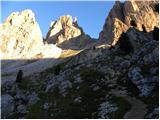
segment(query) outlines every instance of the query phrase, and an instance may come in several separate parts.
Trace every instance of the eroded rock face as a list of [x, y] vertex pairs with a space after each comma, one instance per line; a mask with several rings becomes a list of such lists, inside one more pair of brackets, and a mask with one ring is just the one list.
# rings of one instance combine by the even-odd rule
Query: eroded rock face
[[34, 74], [48, 68], [49, 67], [53, 65], [54, 65], [55, 61], [61, 54], [62, 50], [55, 45], [51, 44], [45, 44], [43, 43], [41, 31], [39, 26], [35, 19], [34, 14], [32, 11], [27, 9], [21, 12], [15, 12], [10, 15], [4, 22], [4, 23], [0, 25], [0, 38], [1, 42], [0, 45], [1, 51], [2, 67], [2, 76], [1, 78], [2, 84], [8, 81], [14, 81], [18, 71], [21, 70], [24, 72], [24, 76], [26, 76]]
[[7, 116], [11, 115], [14, 109], [14, 101], [13, 97], [8, 94], [5, 94], [1, 96], [1, 102], [2, 106], [1, 107], [2, 117], [3, 119], [5, 115], [6, 116], [9, 115]]
[[[42, 34], [39, 26], [35, 19], [34, 14], [32, 11], [27, 9], [21, 12], [14, 12], [6, 19], [4, 23], [0, 25], [0, 34], [1, 42], [2, 40], [0, 47], [1, 45], [2, 55], [2, 59], [24, 59], [28, 58], [29, 59], [33, 58], [37, 58], [38, 55], [41, 55], [41, 59], [42, 58], [49, 55], [45, 54], [49, 52], [47, 51], [50, 51], [50, 55], [49, 57], [57, 57], [58, 54], [61, 53], [61, 50], [57, 51], [58, 48], [56, 46], [52, 45], [44, 45], [42, 38]], [[54, 50], [55, 48], [55, 52]], [[56, 55], [55, 53], [56, 51]]]
[[51, 27], [47, 35], [47, 38], [46, 39], [48, 43], [60, 44], [66, 40], [68, 40], [72, 38], [80, 36], [82, 33], [83, 35], [83, 31], [78, 27], [76, 19], [75, 21], [72, 20], [72, 16], [68, 15], [64, 16], [62, 16], [55, 22], [51, 24]]
[[34, 56], [38, 52], [40, 51], [41, 47], [43, 44], [41, 31], [38, 24], [35, 20], [33, 12], [30, 10], [25, 10], [21, 12], [16, 12], [12, 13], [0, 27], [0, 37], [2, 41], [1, 45], [1, 49], [3, 54], [3, 58], [21, 58]]
[[64, 16], [62, 16], [56, 21], [51, 23], [51, 26], [46, 38], [46, 42], [48, 43], [52, 43], [55, 44], [60, 47], [64, 49], [78, 49], [82, 47], [87, 46], [88, 43], [92, 43], [93, 42], [90, 37], [91, 36], [85, 35], [85, 34], [82, 29], [82, 28], [78, 26], [77, 19], [77, 18], [72, 19], [72, 16], [68, 15]]
[[[131, 26], [131, 21], [134, 21], [136, 25], [136, 29], [143, 31], [144, 29], [148, 32], [152, 31], [156, 25], [158, 28], [159, 24], [158, 22], [159, 20], [159, 15], [157, 11], [156, 13], [155, 7], [158, 2], [157, 0], [153, 1], [144, 1], [128, 0], [130, 1], [126, 1], [123, 3], [119, 3], [121, 2], [117, 1], [111, 10], [108, 17], [107, 18], [103, 27], [103, 29], [100, 34], [99, 37], [100, 40], [109, 44], [115, 45], [117, 42], [122, 32], [126, 32], [132, 25]], [[114, 19], [119, 19], [117, 20]], [[117, 21], [118, 21], [118, 25], [117, 22]], [[120, 24], [121, 22], [121, 26]]]

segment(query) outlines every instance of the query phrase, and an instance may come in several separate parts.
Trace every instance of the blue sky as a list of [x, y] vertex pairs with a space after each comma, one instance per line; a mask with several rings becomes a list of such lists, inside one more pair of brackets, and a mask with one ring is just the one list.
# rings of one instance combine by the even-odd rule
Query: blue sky
[[31, 9], [35, 14], [36, 19], [38, 22], [40, 26], [43, 36], [45, 37], [47, 32], [49, 29], [51, 21], [53, 21], [57, 20], [60, 16], [69, 14], [70, 15], [78, 18], [78, 25], [82, 27], [86, 34], [88, 34], [92, 37], [94, 38], [98, 38], [99, 34], [103, 27], [103, 25], [108, 14], [110, 10], [113, 6], [115, 1], [94, 1], [90, 2], [82, 1], [66, 1], [50, 1], [46, 2], [40, 1], [31, 1], [25, 2], [27, 1], [20, 2], [2, 1], [1, 5], [2, 13], [2, 21], [4, 21], [12, 12], [17, 11], [21, 11], [25, 9]]

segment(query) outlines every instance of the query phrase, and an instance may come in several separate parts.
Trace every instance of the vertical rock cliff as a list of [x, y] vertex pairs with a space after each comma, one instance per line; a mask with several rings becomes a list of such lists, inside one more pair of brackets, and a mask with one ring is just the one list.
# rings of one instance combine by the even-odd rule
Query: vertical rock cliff
[[35, 19], [34, 14], [31, 10], [25, 10], [21, 12], [14, 12], [5, 20], [3, 24], [0, 25], [0, 30], [1, 46], [0, 44], [2, 55], [2, 59], [27, 59], [49, 57], [55, 57], [55, 58], [59, 56], [61, 52], [61, 49], [58, 48], [54, 45], [44, 45], [42, 38], [42, 34], [39, 26]]
[[0, 35], [2, 41], [1, 46], [2, 54], [4, 55], [3, 58], [23, 58], [36, 55], [40, 50], [42, 45], [43, 45], [42, 36], [40, 28], [38, 24], [35, 20], [33, 12], [30, 10], [26, 10], [21, 12], [16, 12], [12, 13], [0, 27], [1, 30]]
[[132, 28], [131, 21], [133, 21], [136, 25], [136, 29], [143, 31], [144, 28], [147, 32], [149, 32], [153, 30], [155, 26], [159, 27], [159, 15], [157, 10], [156, 12], [156, 5], [158, 5], [159, 4], [157, 0], [153, 1], [149, 1], [141, 0], [142, 1], [134, 0], [128, 0], [130, 1], [126, 1], [123, 3], [119, 2], [121, 1], [116, 1], [115, 5], [114, 5], [106, 19], [103, 29], [100, 33], [99, 37], [100, 41], [105, 42], [109, 44], [114, 45], [116, 44], [122, 32], [126, 32], [131, 26]]

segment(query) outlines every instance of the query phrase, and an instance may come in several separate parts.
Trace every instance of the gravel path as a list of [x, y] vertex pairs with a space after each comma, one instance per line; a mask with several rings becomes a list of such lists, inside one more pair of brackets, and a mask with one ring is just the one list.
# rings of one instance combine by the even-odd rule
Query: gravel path
[[144, 117], [147, 112], [147, 108], [146, 104], [145, 104], [140, 100], [139, 100], [134, 97], [129, 96], [127, 95], [127, 91], [123, 90], [125, 91], [117, 90], [113, 90], [110, 92], [116, 96], [121, 97], [126, 100], [130, 103], [132, 107], [131, 108], [124, 116], [124, 119], [144, 119]]

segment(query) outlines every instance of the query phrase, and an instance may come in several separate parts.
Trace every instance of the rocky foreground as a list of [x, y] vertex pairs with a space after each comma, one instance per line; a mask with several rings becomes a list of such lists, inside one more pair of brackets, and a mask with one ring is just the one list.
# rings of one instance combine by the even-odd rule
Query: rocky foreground
[[[159, 118], [159, 1], [137, 1], [131, 0], [123, 3], [116, 1], [107, 18], [97, 41], [86, 34], [80, 26], [79, 26], [76, 18], [72, 19], [71, 15], [62, 16], [56, 21], [52, 23], [45, 39], [42, 38], [41, 31], [32, 11], [30, 10], [25, 10], [21, 12], [15, 12], [10, 15], [3, 24], [0, 25], [0, 30], [2, 61], [2, 84], [1, 88], [2, 92], [1, 101], [1, 117], [4, 118], [85, 118], [129, 118], [147, 118], [151, 119], [155, 118]], [[23, 70], [22, 80], [17, 80], [16, 77], [19, 70]]]

